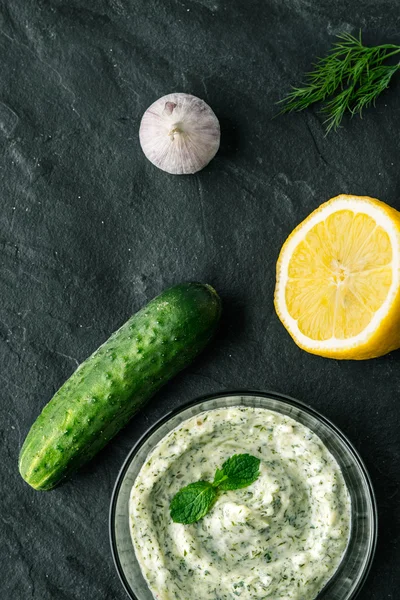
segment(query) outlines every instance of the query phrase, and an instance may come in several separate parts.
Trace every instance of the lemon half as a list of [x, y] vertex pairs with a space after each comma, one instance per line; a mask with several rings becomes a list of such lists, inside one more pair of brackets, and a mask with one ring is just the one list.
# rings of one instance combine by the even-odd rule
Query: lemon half
[[290, 235], [282, 247], [277, 264], [277, 277], [275, 293], [275, 306], [278, 316], [298, 346], [311, 353], [338, 359], [365, 359], [380, 356], [400, 347], [400, 213], [381, 201], [368, 197], [340, 195], [323, 204], [306, 218]]

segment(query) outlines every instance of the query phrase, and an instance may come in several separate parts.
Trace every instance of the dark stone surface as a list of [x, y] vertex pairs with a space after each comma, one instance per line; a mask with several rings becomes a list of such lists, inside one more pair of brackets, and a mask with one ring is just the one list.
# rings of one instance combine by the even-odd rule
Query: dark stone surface
[[[132, 444], [160, 415], [199, 395], [224, 389], [247, 388], [272, 389], [293, 395], [322, 411], [349, 436], [363, 456], [373, 479], [379, 504], [380, 538], [374, 567], [359, 600], [397, 599], [400, 582], [399, 432], [400, 352], [361, 364], [316, 358], [298, 349], [278, 321], [272, 304], [275, 262], [282, 243], [293, 227], [321, 202], [339, 193], [367, 194], [379, 198], [400, 209], [398, 165], [400, 113], [399, 78], [362, 120], [347, 120], [339, 133], [325, 137], [321, 117], [316, 110], [271, 120], [276, 111], [275, 102], [330, 45], [336, 32], [364, 30], [366, 41], [400, 43], [398, 6], [394, 0], [258, 0], [1, 0], [0, 9], [1, 279], [0, 334], [1, 533], [0, 598], [6, 600], [70, 600], [125, 599], [125, 594], [115, 573], [109, 548], [107, 525], [110, 496], [119, 469]], [[222, 295], [225, 310], [221, 333], [206, 353], [164, 389], [92, 463], [61, 488], [49, 493], [36, 493], [20, 480], [17, 467], [19, 446], [39, 411], [78, 364], [144, 303], [168, 285], [184, 280], [210, 281]], [[186, 91], [206, 99], [222, 121], [222, 149], [207, 169], [195, 176], [170, 176], [154, 168], [141, 153], [137, 131], [142, 113], [153, 100], [171, 91]]]

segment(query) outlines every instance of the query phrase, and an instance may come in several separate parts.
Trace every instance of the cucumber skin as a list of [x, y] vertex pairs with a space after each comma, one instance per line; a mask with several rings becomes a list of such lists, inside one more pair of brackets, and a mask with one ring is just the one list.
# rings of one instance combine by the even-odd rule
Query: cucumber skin
[[191, 362], [213, 336], [221, 314], [221, 301], [212, 286], [198, 283], [185, 283], [167, 289], [134, 315], [85, 361], [77, 369], [52, 398], [32, 426], [21, 449], [19, 460], [19, 471], [24, 480], [36, 490], [49, 490], [93, 457], [131, 418], [155, 392], [171, 378]]

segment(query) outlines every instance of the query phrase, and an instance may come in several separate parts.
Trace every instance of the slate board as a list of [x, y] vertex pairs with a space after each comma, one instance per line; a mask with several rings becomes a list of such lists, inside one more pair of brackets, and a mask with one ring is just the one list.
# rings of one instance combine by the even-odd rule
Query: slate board
[[[273, 310], [274, 266], [281, 245], [292, 228], [320, 203], [341, 192], [375, 196], [400, 209], [399, 178], [400, 77], [363, 119], [346, 120], [341, 131], [326, 138], [318, 110], [272, 119], [277, 110], [275, 104], [318, 55], [330, 48], [335, 32], [364, 30], [366, 42], [400, 42], [398, 6], [396, 0], [228, 0], [1, 0], [0, 5], [0, 118], [1, 168], [0, 231], [1, 255], [0, 357], [1, 505], [0, 597], [5, 600], [125, 599], [125, 594], [114, 571], [108, 542], [107, 519], [112, 487], [123, 460], [136, 439], [162, 414], [199, 395], [234, 388], [272, 389], [295, 396], [322, 411], [348, 435], [362, 455], [373, 478], [379, 506], [380, 536], [374, 567], [359, 600], [397, 599], [400, 583], [399, 556], [399, 433], [400, 352], [369, 362], [339, 362], [311, 356], [297, 348], [279, 322]], [[19, 477], [17, 465], [18, 450], [33, 420], [55, 391], [80, 363], [137, 309], [168, 285], [185, 280], [210, 281], [222, 295], [225, 309], [221, 332], [207, 352], [163, 390], [95, 460], [65, 485], [50, 493], [35, 493]], [[205, 171], [193, 176], [170, 176], [154, 168], [142, 155], [137, 136], [140, 117], [150, 103], [170, 91], [186, 91], [206, 99], [221, 120], [223, 147]]]

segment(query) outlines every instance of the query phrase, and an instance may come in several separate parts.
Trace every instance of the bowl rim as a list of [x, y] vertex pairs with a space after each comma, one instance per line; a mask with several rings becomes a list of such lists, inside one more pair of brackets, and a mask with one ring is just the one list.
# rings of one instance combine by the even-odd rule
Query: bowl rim
[[146, 430], [134, 444], [124, 461], [116, 479], [111, 496], [108, 527], [112, 558], [119, 578], [125, 591], [131, 600], [138, 600], [125, 576], [118, 553], [115, 534], [115, 513], [118, 496], [125, 474], [132, 460], [147, 439], [160, 427], [174, 417], [188, 409], [207, 401], [224, 397], [247, 396], [271, 398], [301, 409], [307, 412], [330, 428], [341, 440], [345, 444], [360, 468], [365, 479], [371, 503], [372, 539], [368, 549], [368, 557], [356, 587], [346, 600], [353, 600], [357, 597], [367, 578], [370, 571], [376, 550], [378, 534], [378, 517], [377, 502], [370, 475], [361, 456], [347, 436], [328, 418], [308, 404], [293, 397], [280, 392], [251, 389], [241, 389], [232, 391], [228, 390], [205, 394], [188, 401], [176, 408], [170, 410], [163, 416], [159, 418], [152, 424]]

